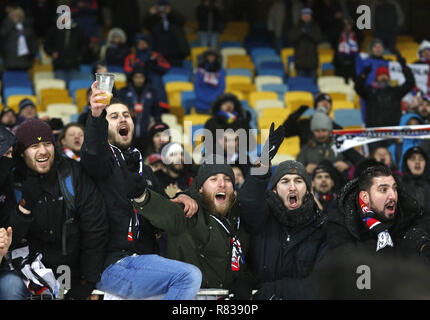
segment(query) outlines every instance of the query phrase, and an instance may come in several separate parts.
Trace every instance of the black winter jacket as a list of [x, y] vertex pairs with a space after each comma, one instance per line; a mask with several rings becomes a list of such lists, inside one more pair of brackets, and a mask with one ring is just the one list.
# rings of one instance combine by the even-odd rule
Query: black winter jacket
[[[358, 198], [359, 191], [358, 186], [358, 179], [354, 179], [347, 183], [344, 187], [339, 197], [337, 210], [333, 210], [329, 212], [328, 230], [329, 248], [332, 250], [343, 247], [347, 249], [355, 250], [359, 249], [370, 252], [375, 252], [377, 243], [377, 235], [366, 228], [360, 217], [361, 209], [359, 205]], [[391, 251], [391, 247], [387, 247], [377, 252], [383, 254], [416, 255], [424, 242], [429, 241], [430, 237], [430, 226], [428, 217], [424, 215], [422, 209], [416, 200], [406, 193], [400, 182], [398, 182], [398, 202], [395, 221], [393, 225], [388, 230], [392, 239], [394, 246]]]
[[289, 225], [280, 217], [285, 216], [285, 206], [275, 193], [271, 190], [266, 190], [270, 176], [254, 176], [248, 175], [239, 193], [241, 208], [241, 216], [245, 227], [251, 236], [250, 257], [250, 266], [258, 276], [260, 282], [259, 297], [267, 299], [272, 298], [290, 299], [299, 298], [310, 298], [305, 292], [309, 292], [308, 281], [316, 265], [323, 259], [327, 252], [326, 226], [326, 217], [322, 215], [311, 195], [306, 198], [308, 211], [301, 216], [299, 221], [295, 226]]
[[367, 128], [371, 127], [388, 126], [398, 126], [402, 114], [401, 109], [401, 100], [408, 92], [412, 90], [415, 85], [415, 79], [409, 67], [403, 67], [403, 72], [406, 80], [401, 86], [389, 86], [384, 88], [380, 88], [365, 85], [367, 75], [364, 72], [358, 76], [355, 85], [355, 90], [359, 96], [365, 100], [366, 106], [365, 114], [366, 114], [365, 124]]
[[[68, 265], [71, 270], [72, 282], [83, 278], [94, 284], [100, 279], [106, 252], [108, 237], [108, 224], [105, 204], [101, 194], [97, 189], [93, 181], [89, 178], [76, 161], [56, 155], [53, 166], [48, 174], [38, 175], [31, 171], [27, 171], [28, 175], [38, 176], [39, 187], [42, 191], [38, 202], [30, 214], [26, 215], [17, 210], [10, 217], [11, 224], [13, 229], [13, 239], [12, 246], [19, 245], [23, 239], [27, 240], [31, 254], [36, 252], [43, 253], [42, 261], [46, 267], [56, 272], [58, 265]], [[71, 168], [75, 197], [74, 203], [76, 208], [75, 213], [71, 215], [75, 221], [66, 223], [66, 203], [61, 192], [58, 176], [58, 172], [67, 165]]]
[[[128, 237], [129, 225], [132, 218], [135, 223], [134, 211], [131, 202], [127, 197], [126, 190], [127, 162], [122, 157], [118, 149], [110, 147], [107, 140], [108, 133], [108, 123], [106, 119], [106, 110], [102, 114], [98, 119], [89, 115], [86, 125], [84, 143], [81, 150], [81, 163], [90, 176], [92, 176], [104, 197], [106, 203], [108, 218], [110, 226], [110, 239], [108, 247], [107, 259], [105, 263], [106, 267], [124, 257], [135, 253], [140, 254], [151, 254], [158, 253], [158, 246], [155, 237], [156, 230], [146, 219], [139, 215], [138, 218], [139, 227], [133, 231], [133, 235], [134, 241], [129, 241]], [[150, 167], [143, 165], [143, 175], [147, 177], [147, 181], [149, 188], [159, 193], [164, 195], [164, 192], [159, 188], [159, 184]], [[123, 154], [126, 159], [131, 156], [124, 150]]]

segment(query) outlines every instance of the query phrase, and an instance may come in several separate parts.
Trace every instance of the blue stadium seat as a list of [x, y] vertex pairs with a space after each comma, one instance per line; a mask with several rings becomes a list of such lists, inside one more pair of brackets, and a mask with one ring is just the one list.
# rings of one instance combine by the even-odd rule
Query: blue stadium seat
[[68, 89], [72, 97], [76, 104], [76, 97], [75, 93], [77, 89], [83, 88], [87, 89], [90, 88], [93, 82], [93, 80], [83, 79], [74, 79], [70, 81], [68, 85]]
[[231, 75], [242, 75], [252, 78], [253, 75], [251, 70], [250, 69], [236, 68], [226, 69], [226, 76]]
[[109, 72], [118, 73], [125, 73], [124, 67], [122, 66], [111, 65], [107, 65], [107, 69]]
[[270, 83], [266, 84], [263, 84], [262, 87], [262, 91], [270, 91], [278, 93], [278, 97], [281, 102], [284, 98], [285, 93], [288, 91], [288, 86], [285, 84], [275, 84]]
[[363, 126], [363, 122], [361, 112], [361, 110], [357, 109], [336, 109], [338, 110], [334, 110], [334, 121], [338, 123], [339, 125], [343, 127], [350, 126]]
[[195, 104], [195, 97], [196, 99], [195, 92], [193, 91], [182, 91], [181, 94], [181, 106], [184, 108], [185, 114], [190, 114], [192, 106], [193, 108]]
[[190, 80], [188, 76], [189, 75], [177, 74], [173, 74], [167, 73], [162, 76], [162, 79], [164, 84], [174, 81], [178, 81], [189, 82]]
[[248, 101], [246, 100], [241, 100], [241, 103], [244, 110], [249, 112], [251, 115], [250, 125], [251, 129], [258, 129], [258, 118], [255, 110], [250, 107]]
[[230, 47], [243, 47], [243, 46], [241, 42], [233, 41], [222, 41], [221, 43], [220, 41], [219, 47], [220, 49]]
[[12, 95], [34, 95], [34, 92], [32, 88], [30, 87], [24, 87], [15, 86], [11, 87], [4, 87], [3, 90], [3, 101], [6, 102], [8, 97]]
[[264, 68], [260, 68], [257, 72], [258, 76], [278, 76], [283, 78], [285, 77], [285, 73], [283, 67], [282, 69]]
[[261, 55], [278, 55], [278, 54], [274, 48], [268, 47], [255, 47], [250, 50], [250, 53], [252, 60], [255, 60], [255, 57]]

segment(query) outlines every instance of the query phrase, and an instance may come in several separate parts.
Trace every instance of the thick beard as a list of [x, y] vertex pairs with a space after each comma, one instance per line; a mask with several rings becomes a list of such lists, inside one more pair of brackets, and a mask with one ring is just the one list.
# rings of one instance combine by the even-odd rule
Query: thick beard
[[[374, 208], [371, 198], [370, 200], [369, 207], [371, 211], [373, 211], [377, 216], [380, 221], [384, 223], [392, 223], [396, 216], [397, 210], [396, 210], [394, 214], [391, 218], [392, 219], [388, 219], [385, 215], [383, 211], [382, 212]], [[385, 206], [384, 207], [385, 209]]]
[[226, 194], [226, 203], [225, 205], [220, 207], [215, 205], [215, 199], [213, 199], [213, 195], [211, 193], [203, 191], [202, 195], [204, 206], [208, 209], [210, 213], [214, 213], [218, 214], [222, 216], [226, 216], [231, 209], [236, 199], [234, 192], [233, 192], [229, 195]]
[[113, 132], [109, 130], [108, 131], [108, 141], [113, 145], [117, 147], [122, 150], [126, 150], [131, 146], [131, 142], [132, 140], [131, 138], [129, 142], [122, 142], [118, 140], [120, 139], [116, 139], [117, 132]]

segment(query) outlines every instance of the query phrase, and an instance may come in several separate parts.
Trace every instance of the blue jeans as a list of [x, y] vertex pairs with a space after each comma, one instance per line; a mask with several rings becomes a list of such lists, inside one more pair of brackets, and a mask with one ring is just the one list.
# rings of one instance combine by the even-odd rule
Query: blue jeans
[[0, 271], [0, 300], [27, 300], [30, 295], [30, 293], [25, 286], [22, 279], [13, 271]]
[[106, 268], [101, 277], [100, 281], [97, 285], [98, 289], [121, 297], [135, 299], [144, 299], [153, 296], [165, 294], [164, 300], [193, 300], [198, 292], [200, 288], [202, 277], [200, 270], [193, 265], [175, 260], [167, 259], [157, 255], [134, 255], [122, 259]]

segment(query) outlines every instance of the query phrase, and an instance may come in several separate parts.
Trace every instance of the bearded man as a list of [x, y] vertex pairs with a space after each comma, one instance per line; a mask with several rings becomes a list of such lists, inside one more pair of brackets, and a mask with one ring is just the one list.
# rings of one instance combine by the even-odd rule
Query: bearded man
[[146, 187], [146, 180], [136, 175], [130, 179], [140, 181], [140, 186], [129, 192], [137, 212], [145, 217], [155, 226], [166, 231], [168, 236], [168, 257], [186, 262], [196, 266], [202, 271], [202, 288], [217, 288], [230, 289], [234, 294], [238, 287], [246, 287], [249, 298], [252, 290], [252, 280], [247, 281], [249, 275], [246, 271], [246, 255], [248, 247], [248, 236], [242, 227], [240, 222], [238, 201], [236, 199], [235, 180], [233, 171], [230, 165], [224, 163], [223, 157], [213, 156], [200, 165], [197, 175], [193, 181], [189, 190], [191, 197], [196, 200], [199, 206], [198, 212], [191, 218], [184, 217], [183, 210], [180, 205], [170, 202]]
[[361, 249], [381, 255], [389, 254], [427, 257], [430, 249], [429, 223], [417, 201], [406, 193], [400, 182], [394, 177], [390, 169], [383, 165], [369, 167], [363, 171], [358, 178], [351, 180], [343, 189], [338, 200], [338, 210], [330, 212], [328, 228], [329, 236], [329, 247], [333, 249], [340, 248], [356, 250]]

